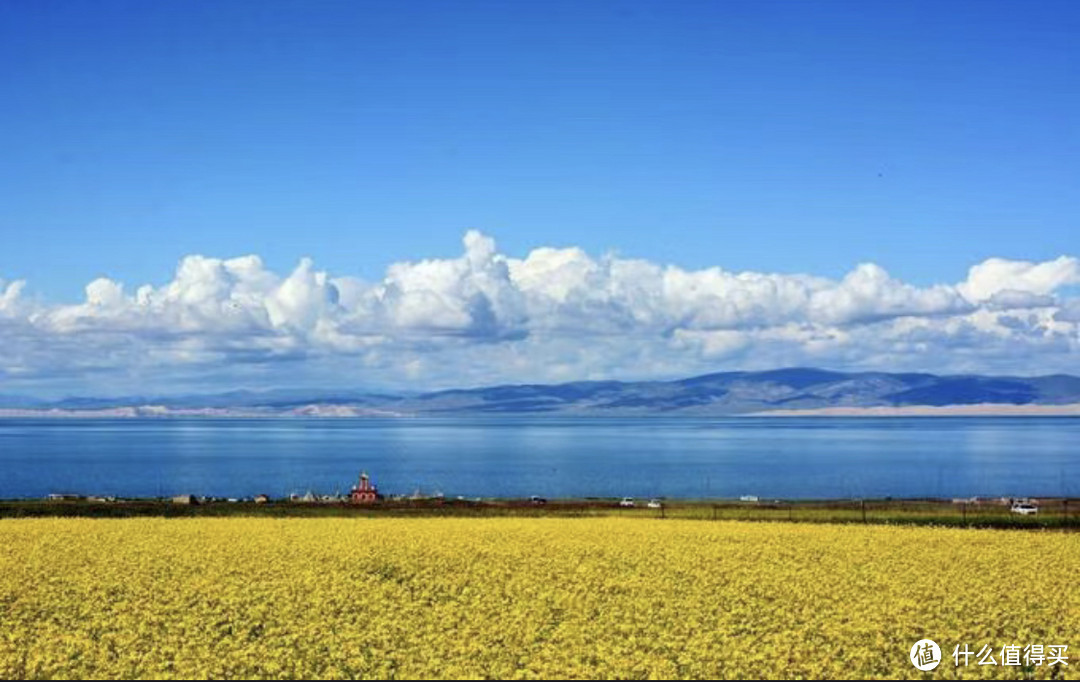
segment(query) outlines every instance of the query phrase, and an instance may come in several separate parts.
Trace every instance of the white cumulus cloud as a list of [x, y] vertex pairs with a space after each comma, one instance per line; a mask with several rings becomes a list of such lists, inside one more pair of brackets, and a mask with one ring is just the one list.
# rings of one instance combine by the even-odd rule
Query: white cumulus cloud
[[576, 247], [540, 247], [518, 258], [500, 252], [491, 237], [470, 230], [457, 257], [390, 264], [381, 280], [369, 283], [347, 275], [331, 276], [305, 257], [290, 273], [274, 273], [255, 254], [226, 259], [192, 255], [182, 259], [168, 284], [130, 288], [110, 277], [88, 283], [84, 301], [67, 305], [26, 301], [23, 282], [0, 282], [0, 341], [5, 349], [0, 378], [32, 388], [35, 381], [75, 382], [109, 375], [136, 384], [271, 382], [276, 386], [293, 383], [461, 385], [495, 382], [664, 377], [710, 370], [804, 364], [855, 369], [1036, 372], [1065, 371], [1076, 365], [1080, 343], [1080, 302], [1066, 294], [1080, 279], [1080, 261], [1067, 256], [1040, 263], [994, 258], [972, 266], [963, 282], [920, 287], [897, 279], [876, 263], [860, 263], [839, 280], [810, 275], [728, 271], [719, 266], [699, 270], [609, 255], [593, 256]]
[[14, 314], [19, 303], [20, 294], [25, 286], [25, 282], [21, 280], [6, 282], [0, 278], [0, 315], [7, 314]]
[[1080, 260], [1074, 257], [1062, 256], [1054, 260], [1038, 263], [992, 258], [970, 268], [968, 278], [958, 288], [962, 294], [972, 302], [981, 302], [989, 299], [999, 292], [1007, 291], [1020, 292], [1038, 295], [1047, 295], [1066, 285], [1080, 283]]

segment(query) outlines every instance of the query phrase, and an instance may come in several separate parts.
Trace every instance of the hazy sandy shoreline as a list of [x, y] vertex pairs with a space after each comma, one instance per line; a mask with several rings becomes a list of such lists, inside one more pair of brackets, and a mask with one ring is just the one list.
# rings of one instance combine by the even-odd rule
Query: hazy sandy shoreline
[[[190, 418], [330, 418], [351, 418], [366, 417], [395, 418], [427, 416], [423, 413], [400, 412], [341, 405], [310, 405], [285, 411], [236, 408], [167, 408], [156, 406], [122, 407], [90, 410], [0, 408], [0, 419], [37, 418], [76, 419], [162, 419], [183, 417]], [[930, 406], [829, 407], [809, 409], [788, 409], [739, 413], [708, 414], [702, 413], [682, 415], [697, 418], [724, 417], [886, 417], [937, 416], [947, 417], [968, 416], [976, 417], [1039, 416], [1080, 416], [1080, 403], [1057, 405], [1020, 405], [985, 403], [968, 405]], [[586, 418], [594, 416], [615, 416], [584, 412], [567, 411], [553, 416], [574, 416]], [[620, 416], [646, 419], [653, 416], [671, 416], [647, 412]], [[521, 412], [509, 416], [550, 416], [554, 415]], [[465, 411], [458, 416], [474, 416], [478, 413]]]
[[781, 410], [757, 412], [745, 416], [778, 417], [803, 416], [828, 417], [893, 417], [916, 416], [992, 416], [996, 417], [1015, 416], [1080, 416], [1080, 402], [1062, 405], [1032, 405], [986, 404], [939, 406], [867, 407], [834, 407], [799, 410]]
[[307, 417], [332, 418], [367, 417], [406, 417], [411, 415], [393, 411], [333, 405], [312, 405], [285, 411], [277, 411], [236, 408], [167, 408], [156, 406], [123, 407], [85, 410], [75, 410], [54, 408], [44, 409], [0, 408], [0, 419], [11, 418], [100, 419], [162, 419], [182, 417], [261, 419]]

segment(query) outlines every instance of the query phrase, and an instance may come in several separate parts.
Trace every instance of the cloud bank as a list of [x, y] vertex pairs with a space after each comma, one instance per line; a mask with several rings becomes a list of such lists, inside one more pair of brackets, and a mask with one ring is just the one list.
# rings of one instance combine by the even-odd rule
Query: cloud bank
[[962, 282], [921, 287], [897, 280], [876, 264], [858, 264], [840, 281], [807, 275], [727, 271], [719, 267], [692, 271], [642, 260], [590, 255], [578, 248], [539, 248], [520, 258], [500, 253], [491, 237], [470, 230], [459, 257], [392, 264], [378, 283], [328, 274], [304, 258], [290, 274], [274, 273], [255, 254], [226, 260], [194, 255], [182, 259], [171, 281], [161, 286], [130, 287], [106, 277], [88, 283], [82, 303], [49, 305], [27, 299], [25, 282], [0, 280], [0, 378], [4, 387], [65, 386], [154, 386], [309, 385], [431, 387], [493, 383], [612, 378], [662, 378], [705, 371], [811, 365], [850, 369], [1051, 373], [1080, 367], [1080, 300], [1064, 294], [1080, 281], [1080, 260], [1066, 256], [1040, 263], [995, 258], [973, 265]]

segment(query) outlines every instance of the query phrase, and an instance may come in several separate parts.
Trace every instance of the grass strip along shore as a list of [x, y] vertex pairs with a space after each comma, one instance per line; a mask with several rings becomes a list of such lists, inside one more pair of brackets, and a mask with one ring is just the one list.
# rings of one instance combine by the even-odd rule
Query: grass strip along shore
[[1037, 514], [1016, 515], [1008, 502], [996, 498], [977, 502], [927, 499], [825, 500], [662, 500], [660, 508], [648, 508], [645, 500], [636, 500], [634, 508], [622, 507], [617, 499], [550, 499], [539, 505], [526, 499], [457, 500], [453, 499], [388, 500], [368, 505], [341, 503], [308, 503], [274, 499], [265, 503], [212, 501], [182, 505], [167, 499], [95, 500], [0, 500], [0, 518], [51, 517], [124, 518], [135, 517], [491, 517], [606, 517], [830, 523], [900, 524], [987, 528], [1047, 528], [1080, 529], [1080, 498], [1039, 498]]

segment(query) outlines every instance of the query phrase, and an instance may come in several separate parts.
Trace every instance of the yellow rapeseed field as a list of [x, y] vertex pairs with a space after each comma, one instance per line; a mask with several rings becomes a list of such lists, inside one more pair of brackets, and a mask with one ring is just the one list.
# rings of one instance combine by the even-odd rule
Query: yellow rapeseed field
[[[901, 527], [619, 519], [239, 519], [0, 520], [0, 678], [461, 677], [530, 678], [995, 677], [1077, 678], [1080, 667], [1080, 534]], [[1068, 665], [1002, 665], [1002, 646], [1068, 645]], [[942, 664], [922, 674], [908, 661], [911, 644], [926, 637], [940, 644]], [[954, 665], [954, 646], [964, 645], [977, 654], [987, 645], [998, 665]]]

